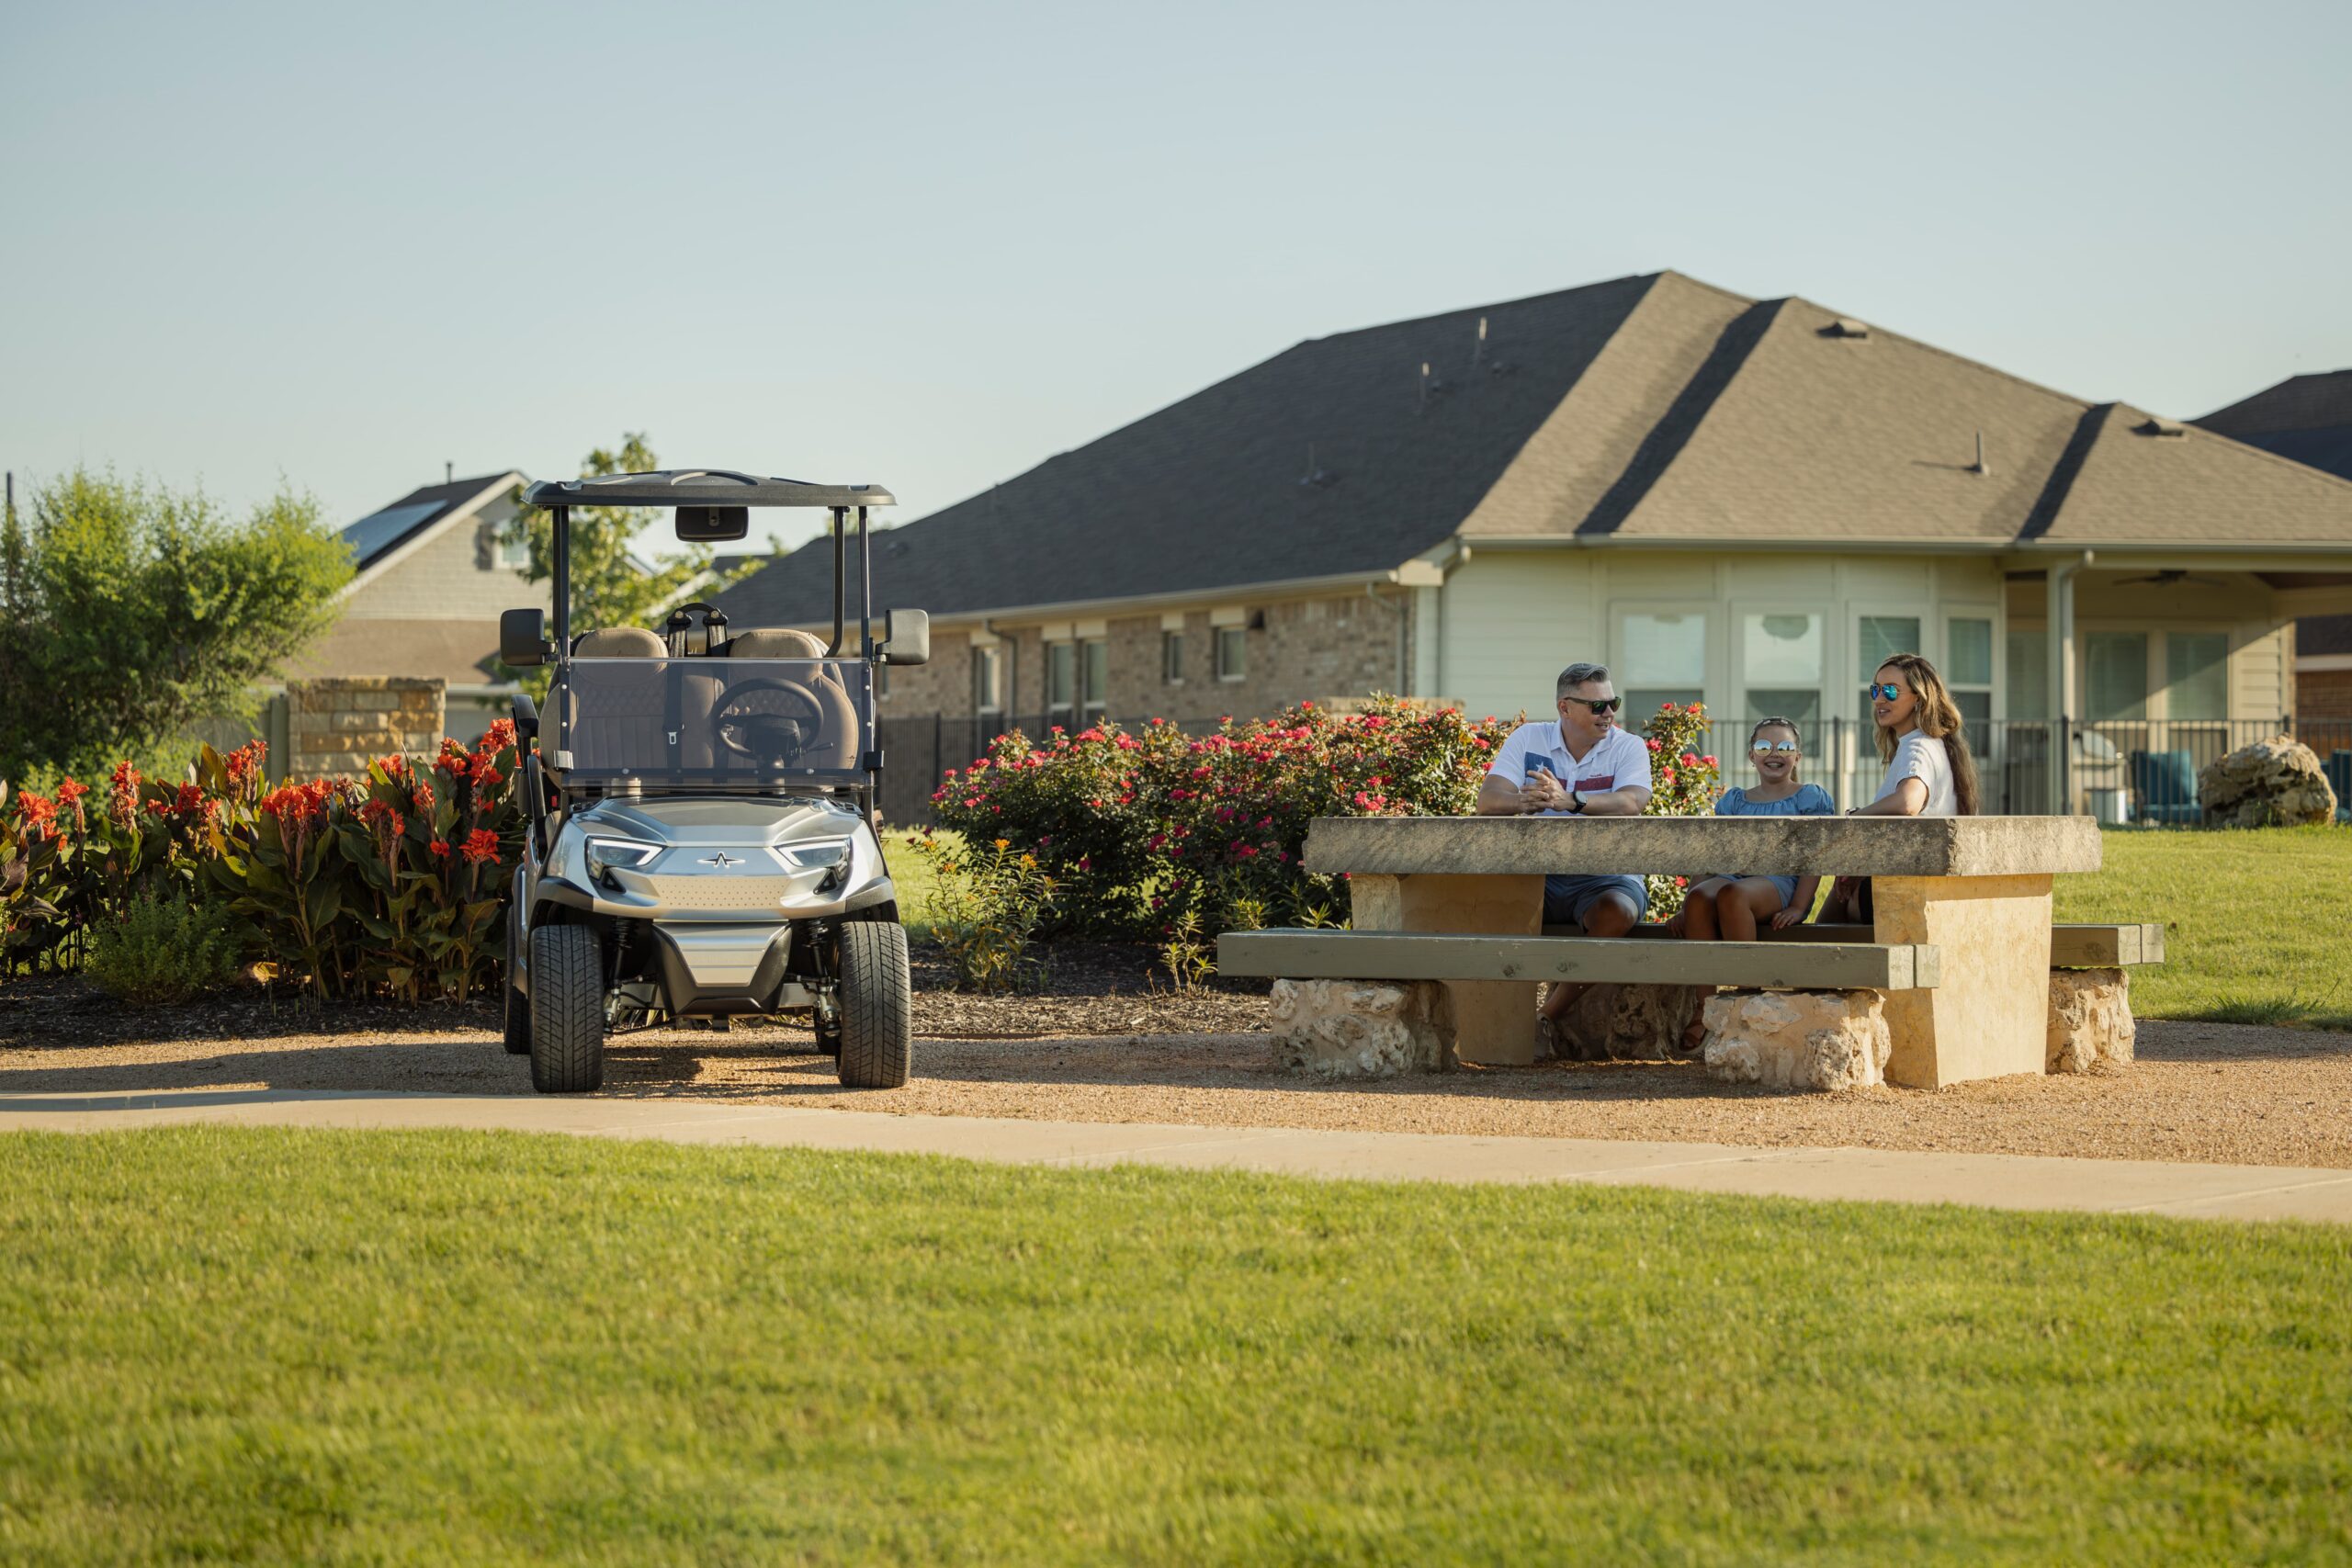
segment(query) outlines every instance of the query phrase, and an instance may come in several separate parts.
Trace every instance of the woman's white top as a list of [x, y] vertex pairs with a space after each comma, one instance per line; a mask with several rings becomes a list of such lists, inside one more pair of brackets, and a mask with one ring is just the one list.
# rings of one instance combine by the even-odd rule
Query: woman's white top
[[1944, 741], [1916, 729], [1900, 739], [1875, 798], [1882, 800], [1894, 794], [1903, 781], [1916, 777], [1927, 787], [1927, 802], [1918, 815], [1926, 817], [1956, 817], [1959, 813], [1949, 750]]

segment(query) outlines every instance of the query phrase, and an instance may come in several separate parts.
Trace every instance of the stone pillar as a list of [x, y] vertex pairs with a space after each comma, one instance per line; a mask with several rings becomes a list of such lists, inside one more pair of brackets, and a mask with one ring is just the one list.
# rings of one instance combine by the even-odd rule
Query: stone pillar
[[1707, 999], [1702, 1012], [1709, 1031], [1702, 1051], [1706, 1072], [1719, 1080], [1788, 1089], [1845, 1090], [1883, 1084], [1891, 1046], [1882, 994], [1874, 991], [1773, 991], [1724, 993]]
[[1270, 1010], [1278, 1066], [1326, 1077], [1381, 1077], [1418, 1070], [1434, 1070], [1449, 1065], [1446, 1039], [1452, 1029], [1442, 985], [1427, 981], [1391, 982], [1324, 979], [1298, 981], [1276, 979], [1270, 994]]
[[1877, 942], [1933, 944], [1939, 949], [1939, 982], [1932, 988], [1890, 992], [1884, 1010], [1894, 1049], [1886, 1069], [1886, 1080], [1905, 1087], [1931, 1089], [1973, 1079], [2046, 1070], [2052, 878], [2040, 874], [2007, 876], [1875, 877], [1871, 885]]
[[296, 780], [361, 772], [371, 759], [387, 753], [430, 754], [446, 732], [446, 684], [438, 678], [359, 677], [292, 682], [287, 688], [287, 774]]
[[[1542, 934], [1543, 875], [1464, 875], [1420, 874], [1402, 877], [1359, 874], [1351, 877], [1351, 924], [1359, 931], [1402, 931], [1521, 936]], [[1457, 1059], [1478, 1065], [1531, 1066], [1537, 1058], [1537, 983], [1508, 981], [1442, 982], [1449, 998], [1453, 1033], [1447, 1043]]]
[[2129, 971], [2120, 967], [2084, 970], [2056, 969], [2050, 972], [2045, 1069], [2051, 1073], [2086, 1073], [2101, 1065], [2126, 1066], [2133, 1061], [2136, 1030], [2129, 1004]]

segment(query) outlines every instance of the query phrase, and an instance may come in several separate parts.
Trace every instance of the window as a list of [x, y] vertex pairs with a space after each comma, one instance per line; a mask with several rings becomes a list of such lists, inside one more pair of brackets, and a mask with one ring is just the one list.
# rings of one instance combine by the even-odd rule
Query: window
[[1626, 614], [1619, 616], [1617, 689], [1624, 698], [1623, 714], [1629, 728], [1637, 728], [1664, 703], [1685, 705], [1703, 701], [1706, 666], [1706, 615], [1696, 611], [1679, 614]]
[[2007, 664], [2007, 711], [2010, 719], [2041, 721], [2050, 718], [2046, 633], [2039, 629], [2008, 631], [2006, 640]]
[[2225, 632], [2168, 633], [2165, 638], [2166, 673], [2166, 712], [2173, 720], [2224, 720], [2228, 716], [2228, 639]]
[[518, 570], [527, 570], [529, 564], [529, 547], [527, 537], [511, 536], [503, 525], [494, 536], [494, 559], [499, 567]]
[[1073, 715], [1076, 685], [1076, 645], [1068, 641], [1046, 645], [1046, 704], [1049, 722], [1067, 724]]
[[2148, 635], [2139, 632], [2092, 632], [2084, 637], [2084, 716], [2090, 722], [2135, 722], [2146, 719], [2148, 690]]
[[1182, 684], [1183, 676], [1183, 634], [1177, 631], [1163, 631], [1161, 642], [1161, 667], [1163, 682], [1169, 684]]
[[1238, 626], [1216, 627], [1215, 648], [1216, 678], [1222, 681], [1240, 681], [1246, 676], [1246, 629]]
[[1857, 628], [1858, 681], [1865, 686], [1871, 682], [1877, 670], [1894, 653], [1919, 651], [1922, 646], [1922, 622], [1919, 616], [1889, 616], [1865, 615], [1859, 617]]
[[977, 714], [999, 713], [1003, 709], [1001, 680], [1001, 650], [994, 647], [978, 647], [972, 650], [971, 674], [973, 708]]
[[1947, 660], [1943, 672], [1955, 705], [1965, 724], [1982, 736], [1991, 723], [1994, 671], [1992, 619], [1984, 617], [1954, 617], [1947, 621]]
[[1746, 615], [1741, 625], [1741, 666], [1747, 721], [1751, 724], [1768, 716], [1795, 719], [1809, 736], [1821, 716], [1821, 688], [1825, 664], [1824, 617], [1811, 613], [1765, 613]]
[[1105, 711], [1107, 697], [1107, 641], [1094, 638], [1079, 645], [1080, 657], [1082, 716], [1089, 724], [1101, 718]]

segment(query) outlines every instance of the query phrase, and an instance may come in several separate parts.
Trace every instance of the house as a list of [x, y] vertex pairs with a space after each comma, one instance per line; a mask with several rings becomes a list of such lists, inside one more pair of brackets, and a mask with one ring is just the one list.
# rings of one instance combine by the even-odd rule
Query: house
[[[1748, 718], [1776, 711], [1805, 724], [1817, 773], [1848, 796], [1875, 776], [1860, 687], [1886, 652], [1917, 649], [1939, 662], [1992, 761], [1995, 808], [2130, 810], [2144, 752], [2208, 754], [2294, 719], [2294, 619], [2352, 611], [2352, 482], [2132, 406], [2078, 400], [1795, 297], [1757, 300], [1666, 271], [1310, 340], [968, 500], [876, 537], [877, 606], [919, 605], [934, 616], [932, 664], [894, 672], [878, 711], [893, 754], [952, 765], [1007, 722], [1160, 716], [1194, 723], [1380, 689], [1501, 713], [1547, 710], [1557, 668], [1576, 657], [1608, 661], [1636, 717], [1662, 702], [1703, 700], [1723, 725], [1718, 751], [1744, 747]], [[820, 543], [775, 561], [720, 597], [735, 625], [824, 626], [830, 615], [831, 551]]]
[[[2331, 372], [2300, 375], [2194, 422], [2201, 427], [2352, 480], [2352, 368]], [[2352, 615], [2305, 617], [2297, 622], [2296, 660], [2297, 712], [2304, 721], [2335, 720], [2346, 734], [2339, 743], [2352, 746]]]
[[441, 679], [447, 685], [447, 723], [449, 732], [470, 741], [506, 709], [511, 685], [497, 682], [489, 669], [496, 651], [498, 617], [505, 608], [550, 604], [548, 584], [526, 581], [526, 553], [503, 537], [524, 475], [510, 470], [422, 487], [341, 530], [353, 553], [355, 574], [341, 594], [341, 618], [322, 637], [290, 663], [291, 679], [382, 676]]

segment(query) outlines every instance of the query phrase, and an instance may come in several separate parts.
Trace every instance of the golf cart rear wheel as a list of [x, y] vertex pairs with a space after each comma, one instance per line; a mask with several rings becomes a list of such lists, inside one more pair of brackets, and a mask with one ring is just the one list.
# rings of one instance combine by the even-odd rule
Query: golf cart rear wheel
[[838, 1061], [839, 1081], [849, 1088], [897, 1088], [907, 1083], [911, 1069], [911, 1022], [910, 981], [906, 933], [899, 924], [852, 919], [839, 928], [839, 995], [841, 1027]]
[[528, 1055], [531, 1049], [531, 1020], [529, 1000], [509, 982], [502, 986], [503, 999], [503, 1032], [505, 1053], [514, 1055]]
[[602, 945], [594, 931], [584, 926], [553, 924], [530, 932], [530, 1050], [533, 1087], [541, 1093], [585, 1093], [600, 1088], [604, 1063], [604, 969]]

